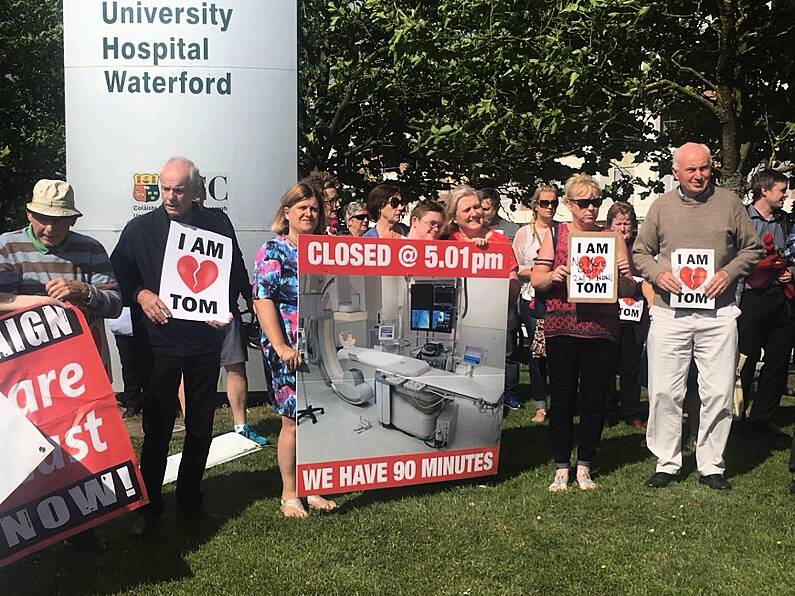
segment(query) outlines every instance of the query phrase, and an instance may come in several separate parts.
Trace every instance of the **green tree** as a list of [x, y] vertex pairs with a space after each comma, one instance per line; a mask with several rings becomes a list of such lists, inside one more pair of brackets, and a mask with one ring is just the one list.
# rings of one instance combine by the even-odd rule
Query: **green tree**
[[703, 142], [712, 147], [723, 184], [740, 191], [749, 172], [761, 164], [790, 170], [795, 142], [795, 74], [791, 58], [795, 29], [795, 3], [787, 0], [717, 0], [652, 2], [633, 0], [574, 0], [553, 2], [549, 7], [550, 29], [547, 56], [562, 69], [577, 73], [578, 81], [594, 92], [593, 102], [618, 102], [634, 110], [637, 117], [652, 116], [663, 119], [662, 131], [652, 133], [655, 147], [651, 155], [667, 170], [670, 160], [666, 148], [690, 139]]
[[0, 14], [0, 190], [0, 229], [7, 230], [18, 226], [24, 219], [24, 207], [36, 179], [64, 177], [65, 163], [62, 15], [60, 0], [8, 0], [1, 3]]

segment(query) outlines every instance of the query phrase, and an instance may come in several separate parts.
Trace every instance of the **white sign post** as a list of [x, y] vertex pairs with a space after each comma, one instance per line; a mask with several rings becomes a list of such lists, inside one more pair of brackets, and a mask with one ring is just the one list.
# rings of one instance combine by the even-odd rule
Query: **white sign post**
[[230, 238], [213, 232], [171, 221], [162, 270], [159, 295], [171, 312], [172, 318], [196, 321], [213, 321], [228, 322], [231, 317], [229, 306], [229, 294], [232, 253], [232, 242]]
[[705, 293], [705, 287], [715, 273], [715, 258], [713, 249], [678, 249], [671, 252], [671, 261], [673, 274], [681, 283], [682, 289], [680, 294], [670, 294], [670, 306], [674, 308], [709, 309], [715, 309], [715, 298], [708, 298]]
[[[281, 195], [297, 178], [297, 1], [291, 0], [63, 0], [67, 178], [75, 189], [77, 204], [83, 215], [76, 228], [101, 241], [110, 254], [126, 221], [160, 206], [159, 169], [169, 157], [183, 155], [195, 161], [205, 179], [207, 206], [223, 209], [232, 220], [246, 263], [253, 263], [257, 250], [271, 234], [267, 231]], [[257, 361], [247, 369], [252, 388], [266, 388], [261, 365]]]
[[615, 303], [618, 296], [617, 235], [613, 233], [591, 232], [572, 232], [569, 236], [569, 258], [568, 301], [574, 303]]

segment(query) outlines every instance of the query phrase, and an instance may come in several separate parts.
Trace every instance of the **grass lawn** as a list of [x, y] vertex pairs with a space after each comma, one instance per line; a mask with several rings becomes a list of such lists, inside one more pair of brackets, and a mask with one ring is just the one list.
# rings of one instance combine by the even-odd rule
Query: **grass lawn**
[[[499, 474], [493, 479], [350, 494], [336, 498], [342, 509], [336, 514], [316, 514], [305, 520], [286, 520], [278, 512], [279, 481], [274, 447], [209, 471], [203, 483], [207, 507], [223, 516], [220, 522], [187, 526], [176, 518], [171, 486], [167, 495], [168, 508], [162, 528], [149, 540], [132, 540], [127, 533], [131, 516], [122, 517], [98, 529], [111, 549], [104, 555], [88, 556], [60, 543], [0, 571], [0, 594], [485, 594], [671, 594], [791, 594], [795, 585], [795, 499], [789, 496], [788, 445], [759, 444], [738, 436], [732, 438], [727, 455], [732, 491], [721, 494], [698, 484], [692, 454], [687, 457], [684, 482], [656, 492], [642, 486], [655, 467], [638, 433], [621, 424], [605, 431], [595, 477], [602, 487], [593, 493], [548, 494], [546, 488], [552, 476], [548, 427], [530, 424], [531, 411], [523, 410], [506, 415]], [[275, 440], [279, 421], [265, 407], [253, 408], [249, 422]], [[779, 420], [790, 426], [795, 419], [795, 399], [786, 398]], [[228, 410], [219, 410], [216, 423], [219, 432], [229, 429]]]

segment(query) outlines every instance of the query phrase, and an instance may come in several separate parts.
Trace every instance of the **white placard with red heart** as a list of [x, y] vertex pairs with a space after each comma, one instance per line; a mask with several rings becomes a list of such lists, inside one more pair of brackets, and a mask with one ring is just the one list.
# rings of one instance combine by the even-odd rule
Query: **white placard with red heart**
[[586, 232], [572, 232], [569, 236], [569, 257], [568, 302], [616, 303], [618, 287], [617, 256], [617, 237], [616, 233]]
[[226, 236], [191, 226], [171, 221], [162, 270], [159, 296], [170, 310], [173, 318], [197, 321], [217, 321], [228, 322], [230, 318], [229, 299], [230, 276], [232, 257], [232, 240]]
[[678, 249], [671, 252], [672, 272], [675, 278], [679, 280], [682, 286], [681, 294], [670, 294], [670, 306], [676, 308], [701, 309], [715, 309], [715, 300], [707, 297], [705, 293], [705, 288], [710, 279], [714, 276], [715, 270], [714, 249]]
[[620, 298], [618, 302], [619, 306], [620, 321], [637, 322], [641, 321], [644, 305], [644, 300], [637, 300], [633, 298]]

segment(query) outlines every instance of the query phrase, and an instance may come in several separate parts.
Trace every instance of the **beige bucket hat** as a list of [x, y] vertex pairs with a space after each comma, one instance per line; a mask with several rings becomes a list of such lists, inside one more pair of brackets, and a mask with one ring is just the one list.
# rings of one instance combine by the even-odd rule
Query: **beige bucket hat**
[[82, 216], [82, 213], [75, 209], [74, 194], [72, 187], [66, 181], [43, 179], [38, 181], [34, 187], [31, 201], [27, 203], [26, 208], [32, 212], [51, 217], [65, 217]]

